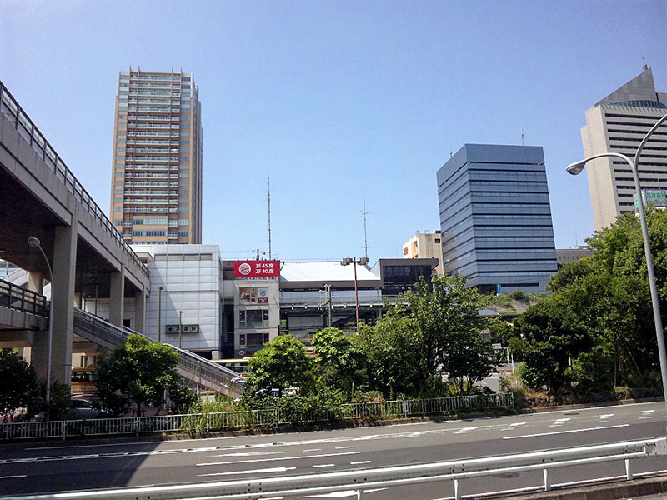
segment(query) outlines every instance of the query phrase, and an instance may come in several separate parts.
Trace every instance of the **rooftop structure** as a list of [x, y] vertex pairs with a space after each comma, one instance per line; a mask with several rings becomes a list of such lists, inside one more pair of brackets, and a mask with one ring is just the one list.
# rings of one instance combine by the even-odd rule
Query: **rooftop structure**
[[[633, 158], [642, 139], [650, 129], [667, 111], [667, 93], [656, 92], [651, 68], [645, 66], [641, 74], [600, 101], [586, 111], [586, 125], [581, 130], [585, 157], [606, 152], [617, 152]], [[597, 231], [612, 224], [621, 213], [634, 211], [634, 199], [635, 187], [633, 174], [628, 164], [619, 158], [599, 158], [588, 163], [586, 169], [588, 177], [595, 229]], [[645, 147], [639, 164], [640, 184], [642, 190], [658, 191], [667, 189], [667, 125], [663, 125], [653, 135]]]

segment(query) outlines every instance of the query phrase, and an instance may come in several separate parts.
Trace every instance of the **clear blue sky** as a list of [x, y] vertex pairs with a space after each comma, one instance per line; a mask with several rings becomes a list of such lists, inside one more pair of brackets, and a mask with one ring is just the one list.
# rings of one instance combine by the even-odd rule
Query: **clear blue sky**
[[641, 72], [644, 63], [652, 67], [658, 91], [667, 92], [667, 1], [499, 1], [315, 0], [247, 1], [1, 0], [0, 5], [0, 77], [100, 206], [108, 213], [112, 162], [112, 143], [117, 72], [131, 67], [157, 71], [174, 69], [194, 72], [203, 109], [204, 145], [204, 243], [219, 244], [225, 258], [247, 258], [255, 248], [267, 252], [267, 177], [271, 179], [273, 257], [285, 260], [336, 259], [364, 254], [363, 206], [366, 202], [370, 262], [379, 258], [402, 256], [402, 244], [418, 231], [439, 229], [436, 170], [465, 143], [521, 144], [521, 126], [525, 132], [525, 144], [544, 148], [557, 248], [571, 247], [592, 234], [593, 224], [586, 176], [572, 177], [563, 169], [583, 156], [580, 128], [585, 124], [585, 110]]

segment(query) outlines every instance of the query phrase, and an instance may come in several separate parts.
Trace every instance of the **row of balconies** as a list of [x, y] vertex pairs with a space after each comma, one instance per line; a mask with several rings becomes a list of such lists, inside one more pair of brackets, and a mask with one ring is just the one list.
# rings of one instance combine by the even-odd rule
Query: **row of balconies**
[[172, 190], [168, 191], [164, 190], [159, 190], [154, 190], [125, 190], [124, 195], [127, 196], [142, 196], [149, 195], [178, 196], [178, 190]]

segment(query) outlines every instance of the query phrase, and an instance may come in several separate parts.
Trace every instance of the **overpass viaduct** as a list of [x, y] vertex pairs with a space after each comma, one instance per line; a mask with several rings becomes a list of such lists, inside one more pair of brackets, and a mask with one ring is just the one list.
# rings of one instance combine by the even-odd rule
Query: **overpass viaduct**
[[[135, 331], [144, 332], [146, 296], [151, 292], [147, 267], [124, 241], [122, 237], [4, 85], [0, 83], [0, 257], [28, 271], [28, 289], [42, 294], [45, 278], [49, 278], [47, 263], [38, 248], [29, 248], [28, 237], [37, 237], [53, 271], [51, 290], [53, 322], [52, 377], [69, 385], [71, 378], [74, 308], [81, 307], [84, 296], [108, 297], [110, 305], [109, 322], [122, 328], [124, 299], [133, 298], [135, 302]], [[33, 363], [41, 377], [47, 373], [48, 334], [43, 325], [19, 325], [0, 323], [0, 345], [31, 345]]]

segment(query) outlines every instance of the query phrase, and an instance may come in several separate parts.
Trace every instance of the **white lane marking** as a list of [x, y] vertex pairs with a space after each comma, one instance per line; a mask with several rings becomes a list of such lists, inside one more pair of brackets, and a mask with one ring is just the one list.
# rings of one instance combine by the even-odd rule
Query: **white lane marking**
[[567, 422], [571, 420], [571, 418], [560, 418], [555, 421], [554, 424], [548, 426], [551, 427], [558, 427], [563, 425]]
[[334, 464], [323, 464], [319, 465], [314, 465], [311, 467], [316, 468], [326, 468], [333, 467], [336, 465]]
[[320, 451], [323, 449], [319, 448], [312, 448], [314, 449], [309, 449], [303, 450], [303, 453], [307, 453], [316, 451]]
[[642, 411], [642, 415], [638, 418], [641, 419], [649, 419], [653, 416], [651, 414], [655, 412], [655, 410], [644, 410], [646, 411]]
[[215, 455], [217, 457], [244, 457], [257, 456], [276, 455], [282, 454], [286, 453], [277, 451], [273, 452], [266, 451], [268, 452], [243, 452], [231, 453], [227, 454]]
[[196, 464], [196, 467], [220, 465], [226, 465], [238, 463], [255, 463], [271, 461], [282, 461], [304, 459], [331, 457], [358, 454], [361, 452], [343, 452], [339, 453], [335, 453], [314, 455], [294, 456], [287, 456], [271, 458], [266, 458], [249, 460], [229, 461], [212, 462]]
[[526, 424], [525, 420], [524, 422], [519, 422], [510, 424], [509, 427], [502, 428], [501, 431], [511, 431], [516, 429], [517, 427], [522, 426]]
[[272, 473], [285, 472], [296, 469], [296, 467], [277, 467], [273, 468], [259, 469], [254, 470], [234, 471], [223, 472], [215, 473], [199, 474], [200, 477], [213, 476], [236, 475], [246, 474], [267, 473]]
[[[340, 498], [353, 497], [357, 497], [358, 493], [356, 490], [351, 490], [347, 491], [334, 492], [320, 495], [305, 496], [305, 498]], [[364, 490], [365, 493], [371, 493], [385, 490], [388, 488], [378, 488], [376, 489], [372, 489]]]
[[454, 434], [462, 434], [478, 429], [478, 427], [466, 427], [454, 432]]
[[600, 415], [600, 417], [598, 417], [602, 420], [605, 420], [610, 418], [614, 416], [613, 412], [612, 414], [608, 414]]
[[371, 463], [371, 461], [352, 461], [351, 460], [350, 465], [357, 465], [362, 464]]
[[503, 439], [513, 439], [526, 438], [539, 437], [551, 435], [565, 434], [570, 433], [576, 433], [608, 429], [617, 428], [629, 427], [631, 424], [621, 424], [623, 425], [605, 426], [601, 426], [582, 429], [561, 431], [556, 431], [540, 433], [526, 435], [516, 436], [503, 436]]
[[26, 475], [12, 475], [8, 476], [0, 476], [0, 479], [7, 479], [20, 478], [24, 478], [29, 477]]
[[[347, 491], [334, 492], [320, 495], [305, 496], [305, 498], [336, 498], [357, 497], [359, 493], [355, 490], [351, 490]], [[376, 489], [372, 489], [364, 490], [364, 493], [371, 493], [386, 490], [388, 488], [378, 488]]]
[[352, 448], [352, 446], [336, 446], [335, 449], [347, 449]]

